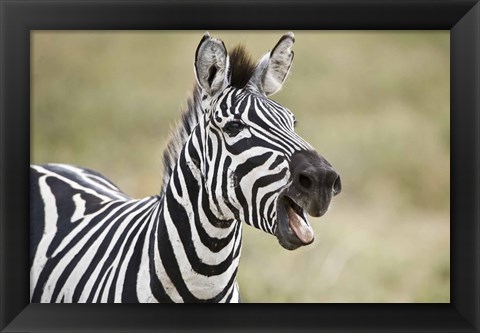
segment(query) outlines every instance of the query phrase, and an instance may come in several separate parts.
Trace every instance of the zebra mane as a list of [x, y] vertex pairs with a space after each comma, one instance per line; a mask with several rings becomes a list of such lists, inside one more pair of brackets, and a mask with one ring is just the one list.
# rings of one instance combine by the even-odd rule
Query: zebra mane
[[244, 88], [251, 78], [253, 74], [256, 67], [255, 63], [252, 59], [250, 55], [246, 50], [244, 46], [240, 44], [235, 47], [229, 54], [230, 62], [230, 73], [231, 77], [230, 82], [231, 86], [239, 89]]
[[[163, 180], [160, 195], [163, 195], [173, 170], [176, 164], [181, 151], [190, 134], [198, 123], [203, 113], [201, 106], [201, 90], [197, 83], [193, 90], [192, 97], [189, 97], [187, 109], [182, 112], [181, 118], [171, 133], [169, 141], [163, 153]], [[230, 62], [230, 85], [239, 89], [244, 88], [252, 76], [255, 69], [256, 65], [243, 45], [236, 45], [229, 54]]]

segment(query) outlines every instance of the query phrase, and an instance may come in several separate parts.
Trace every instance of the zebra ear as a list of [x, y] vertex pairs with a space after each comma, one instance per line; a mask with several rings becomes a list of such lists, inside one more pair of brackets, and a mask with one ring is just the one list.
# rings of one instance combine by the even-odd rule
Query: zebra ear
[[257, 65], [253, 75], [250, 81], [250, 83], [267, 96], [272, 95], [280, 90], [288, 74], [292, 64], [294, 56], [292, 48], [295, 40], [293, 32], [289, 32], [282, 36], [271, 52], [264, 55]]
[[209, 33], [206, 32], [199, 44], [196, 51], [195, 56], [194, 68], [197, 81], [200, 87], [211, 96], [212, 96], [225, 88], [228, 84], [228, 75], [229, 61], [227, 51], [223, 42], [222, 41], [211, 37]]

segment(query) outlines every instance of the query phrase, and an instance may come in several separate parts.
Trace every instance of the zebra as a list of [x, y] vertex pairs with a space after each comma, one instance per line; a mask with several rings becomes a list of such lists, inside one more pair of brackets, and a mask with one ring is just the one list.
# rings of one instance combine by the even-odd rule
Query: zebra
[[328, 211], [332, 197], [341, 192], [341, 178], [329, 162], [295, 132], [295, 118], [292, 112], [269, 98], [281, 88], [290, 70], [294, 55], [292, 48], [295, 40], [292, 32], [284, 34], [273, 48], [256, 63], [241, 44], [228, 53], [224, 43], [207, 32], [200, 41], [194, 56], [194, 70], [196, 81], [192, 96], [163, 154], [164, 174], [160, 194], [140, 199], [131, 198], [101, 174], [90, 169], [64, 164], [31, 165], [30, 206], [30, 298], [32, 303], [129, 303], [184, 302], [241, 302], [236, 276], [240, 261], [243, 222], [275, 236], [282, 247], [291, 251], [314, 242], [314, 233], [306, 215], [321, 216]]

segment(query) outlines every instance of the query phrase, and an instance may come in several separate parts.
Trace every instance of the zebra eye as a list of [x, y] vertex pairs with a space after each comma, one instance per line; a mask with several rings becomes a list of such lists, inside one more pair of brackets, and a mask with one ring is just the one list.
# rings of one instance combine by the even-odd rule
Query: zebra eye
[[223, 131], [227, 133], [229, 136], [233, 136], [237, 135], [240, 131], [246, 127], [247, 126], [240, 121], [236, 120], [232, 121], [227, 122], [223, 128]]

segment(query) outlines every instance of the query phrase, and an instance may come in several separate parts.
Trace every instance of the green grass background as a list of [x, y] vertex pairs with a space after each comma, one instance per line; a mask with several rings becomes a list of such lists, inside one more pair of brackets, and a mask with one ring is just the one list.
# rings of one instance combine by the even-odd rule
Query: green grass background
[[[243, 300], [249, 302], [450, 302], [449, 198], [450, 194], [449, 31], [382, 31], [320, 31], [316, 32], [294, 31], [296, 36], [294, 66], [283, 90], [272, 98], [295, 112], [298, 121], [297, 131], [331, 162], [342, 177], [343, 190], [324, 217], [310, 220], [317, 234], [313, 245], [291, 252], [280, 247], [275, 238], [245, 225], [239, 279]], [[100, 171], [131, 196], [142, 197], [158, 193], [161, 185], [162, 165], [161, 157], [171, 129], [184, 107], [194, 83], [193, 55], [204, 31], [168, 32], [157, 31], [111, 32], [34, 31], [31, 36], [31, 163], [59, 162], [84, 166]], [[242, 32], [210, 31], [214, 35], [224, 40], [228, 48], [239, 42], [243, 42], [257, 59], [273, 47], [284, 31]]]

